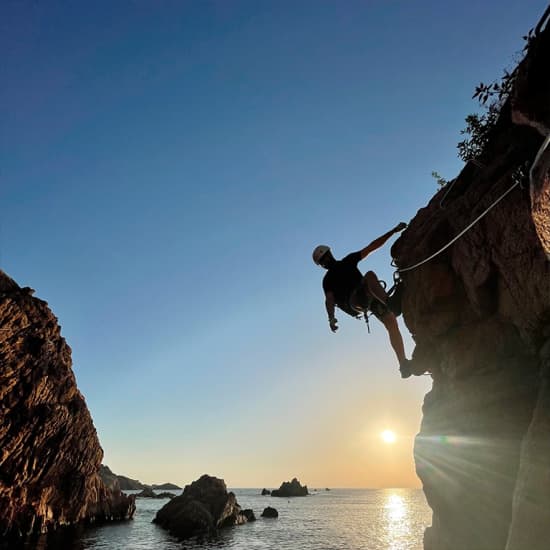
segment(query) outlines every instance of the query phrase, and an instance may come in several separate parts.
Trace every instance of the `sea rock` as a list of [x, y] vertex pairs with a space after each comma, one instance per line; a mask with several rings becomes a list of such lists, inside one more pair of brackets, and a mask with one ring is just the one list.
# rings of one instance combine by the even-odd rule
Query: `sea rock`
[[297, 478], [293, 478], [291, 482], [283, 482], [278, 490], [274, 490], [271, 492], [271, 496], [276, 497], [289, 497], [306, 496], [309, 494], [308, 491], [307, 486], [302, 486]]
[[181, 490], [182, 488], [175, 484], [171, 483], [165, 483], [161, 484], [154, 484], [152, 485], [152, 489], [157, 490], [168, 491]]
[[[402, 307], [405, 322], [415, 341], [413, 373], [430, 372], [434, 385], [424, 400], [422, 425], [415, 442], [416, 469], [433, 513], [432, 526], [425, 531], [424, 550], [547, 550], [550, 537], [550, 359], [550, 265], [546, 256], [550, 239], [550, 192], [545, 190], [548, 167], [536, 173], [534, 183], [523, 177], [524, 186], [514, 185], [531, 166], [543, 139], [540, 129], [550, 129], [550, 28], [541, 24], [517, 73], [515, 86], [488, 138], [487, 146], [475, 163], [469, 161], [451, 186], [440, 190], [425, 208], [420, 210], [391, 250], [403, 279]], [[494, 207], [443, 253], [411, 270], [406, 270], [441, 249], [494, 203]]]
[[148, 487], [144, 489], [141, 492], [136, 494], [136, 498], [157, 498], [157, 494], [150, 488]]
[[143, 484], [137, 480], [134, 480], [122, 475], [118, 475], [112, 472], [109, 467], [105, 465], [101, 465], [99, 473], [102, 480], [108, 487], [112, 487], [116, 486], [121, 490], [133, 490], [146, 489], [147, 485]]
[[263, 496], [272, 494], [271, 493], [271, 491], [266, 489], [267, 488], [263, 488], [261, 494]]
[[186, 486], [182, 494], [174, 498], [158, 511], [153, 521], [170, 532], [174, 536], [180, 539], [184, 539], [198, 535], [212, 534], [218, 529], [233, 525], [238, 525], [248, 522], [247, 516], [242, 512], [233, 492], [227, 492], [225, 481], [208, 475], [204, 475], [197, 480]]
[[149, 498], [158, 499], [171, 498], [175, 498], [175, 494], [168, 492], [155, 493], [150, 487], [148, 487], [139, 493], [135, 494], [135, 498]]
[[272, 518], [278, 518], [278, 512], [275, 508], [271, 507], [266, 507], [263, 512], [262, 511], [261, 517]]
[[246, 509], [241, 512], [244, 517], [246, 517], [247, 522], [251, 522], [256, 521], [256, 518], [254, 513], [252, 509]]
[[0, 532], [3, 540], [53, 530], [62, 525], [131, 518], [135, 510], [134, 498], [124, 495], [115, 484], [110, 490], [100, 479], [99, 470], [103, 454], [93, 422], [83, 397], [77, 387], [71, 364], [71, 350], [61, 335], [57, 320], [45, 302], [32, 296], [31, 288], [24, 290], [0, 270]]

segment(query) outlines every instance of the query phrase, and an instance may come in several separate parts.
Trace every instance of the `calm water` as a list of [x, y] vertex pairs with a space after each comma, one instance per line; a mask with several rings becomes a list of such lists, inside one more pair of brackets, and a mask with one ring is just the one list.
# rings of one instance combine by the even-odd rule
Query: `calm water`
[[[33, 547], [42, 550], [201, 550], [220, 549], [259, 550], [422, 550], [423, 531], [431, 522], [431, 514], [421, 490], [401, 489], [367, 490], [344, 490], [318, 491], [307, 497], [287, 499], [260, 495], [257, 489], [233, 489], [242, 508], [253, 508], [258, 521], [224, 530], [216, 540], [202, 541], [197, 540], [178, 542], [151, 522], [156, 512], [167, 500], [138, 499], [136, 515], [134, 521], [88, 529], [71, 540], [43, 543]], [[279, 512], [279, 519], [264, 519], [259, 516], [266, 506], [274, 506]]]

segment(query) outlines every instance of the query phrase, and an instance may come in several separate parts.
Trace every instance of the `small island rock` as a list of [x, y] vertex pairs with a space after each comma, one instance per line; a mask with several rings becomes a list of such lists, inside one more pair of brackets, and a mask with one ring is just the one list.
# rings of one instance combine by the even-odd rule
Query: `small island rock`
[[272, 518], [278, 518], [278, 512], [275, 508], [271, 507], [266, 507], [263, 512], [262, 511], [261, 517]]
[[180, 539], [184, 539], [198, 535], [214, 534], [221, 527], [244, 524], [249, 520], [242, 511], [233, 492], [227, 492], [225, 481], [205, 474], [197, 480], [186, 486], [182, 494], [174, 498], [163, 506], [157, 513], [153, 522], [168, 530], [171, 534]]
[[267, 488], [263, 488], [261, 494], [263, 496], [272, 494], [271, 493], [271, 491], [266, 489]]
[[297, 478], [293, 478], [291, 482], [283, 482], [279, 489], [271, 491], [271, 496], [276, 497], [285, 497], [306, 496], [309, 494], [308, 491], [307, 486], [302, 486]]
[[152, 485], [152, 489], [157, 490], [168, 491], [181, 490], [182, 488], [175, 484], [171, 483], [165, 483], [161, 484], [154, 484]]

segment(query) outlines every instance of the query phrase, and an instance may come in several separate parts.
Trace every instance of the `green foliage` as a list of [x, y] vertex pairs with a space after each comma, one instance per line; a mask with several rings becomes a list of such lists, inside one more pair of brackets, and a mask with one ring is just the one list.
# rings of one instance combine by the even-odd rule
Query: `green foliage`
[[[475, 89], [472, 99], [477, 99], [485, 112], [478, 114], [470, 114], [465, 118], [466, 128], [459, 133], [467, 137], [457, 144], [458, 156], [465, 162], [478, 159], [486, 145], [491, 131], [498, 119], [502, 107], [512, 91], [517, 75], [517, 67], [512, 71], [504, 70], [504, 74], [499, 81], [494, 81], [489, 84], [481, 82]], [[533, 28], [523, 38], [525, 44], [522, 51], [525, 55], [534, 39]]]
[[443, 187], [449, 183], [449, 181], [444, 178], [436, 171], [432, 171], [431, 173], [432, 177], [436, 180], [437, 184], [441, 187]]

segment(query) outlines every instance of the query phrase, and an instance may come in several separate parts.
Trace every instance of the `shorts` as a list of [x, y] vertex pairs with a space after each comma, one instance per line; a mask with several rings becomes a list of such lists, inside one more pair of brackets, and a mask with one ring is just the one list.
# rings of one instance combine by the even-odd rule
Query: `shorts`
[[358, 313], [365, 313], [369, 311], [373, 313], [375, 317], [381, 321], [386, 314], [390, 312], [390, 308], [384, 303], [373, 296], [367, 293], [363, 285], [361, 284], [352, 291], [349, 300], [349, 304], [352, 310]]

